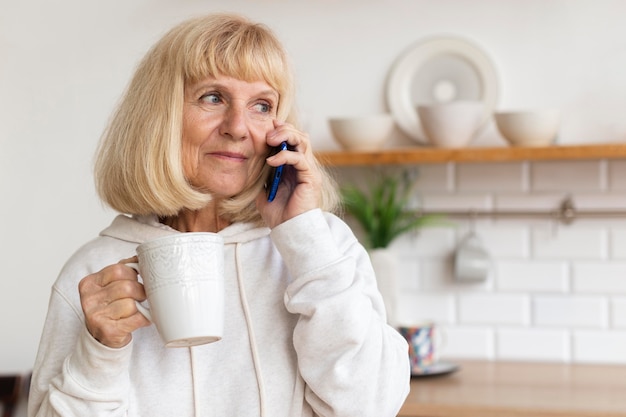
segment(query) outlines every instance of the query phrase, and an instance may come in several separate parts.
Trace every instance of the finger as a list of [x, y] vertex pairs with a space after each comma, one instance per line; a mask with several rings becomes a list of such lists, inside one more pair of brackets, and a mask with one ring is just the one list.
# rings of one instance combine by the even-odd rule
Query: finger
[[121, 320], [129, 318], [137, 314], [143, 316], [139, 311], [137, 307], [136, 300], [132, 298], [125, 298], [121, 299], [117, 299], [109, 304], [105, 310], [106, 318], [110, 320]]
[[86, 316], [97, 314], [118, 300], [127, 299], [142, 301], [146, 299], [145, 289], [142, 284], [136, 281], [126, 280], [122, 280], [114, 281], [104, 287], [102, 287], [86, 278], [79, 285], [79, 290], [82, 308]]
[[91, 334], [100, 342], [110, 347], [120, 347], [124, 346], [130, 341], [132, 332], [138, 328], [150, 325], [150, 321], [146, 318], [138, 311], [134, 300], [125, 299], [123, 300], [118, 300], [105, 308], [99, 310], [88, 317], [87, 326]]
[[269, 146], [277, 147], [281, 142], [287, 142], [291, 151], [307, 152], [310, 147], [309, 144], [309, 135], [297, 129], [292, 125], [287, 123], [279, 124], [275, 124], [275, 129], [267, 134], [267, 142]]
[[138, 262], [138, 258], [135, 254], [135, 256], [129, 258], [125, 258], [119, 261], [118, 263], [123, 264], [133, 263], [137, 263]]
[[110, 265], [102, 270], [96, 274], [96, 281], [99, 286], [104, 287], [111, 283], [116, 281], [123, 280], [137, 281], [137, 272], [132, 268], [124, 263], [119, 263]]
[[115, 281], [106, 286], [103, 290], [103, 301], [111, 303], [117, 300], [130, 298], [134, 300], [141, 301], [146, 299], [145, 289], [143, 285], [137, 281], [125, 280], [118, 280], [120, 281]]
[[295, 169], [299, 175], [315, 175], [315, 165], [308, 155], [298, 152], [282, 152], [271, 157], [267, 158], [267, 163], [272, 166], [289, 165]]
[[307, 151], [308, 147], [304, 142], [299, 142], [301, 145], [294, 147], [290, 144], [290, 148], [288, 150], [284, 150], [278, 153], [267, 158], [266, 161], [269, 165], [273, 166], [277, 166], [285, 164], [294, 165], [300, 161], [304, 160], [308, 161], [313, 159], [313, 154]]

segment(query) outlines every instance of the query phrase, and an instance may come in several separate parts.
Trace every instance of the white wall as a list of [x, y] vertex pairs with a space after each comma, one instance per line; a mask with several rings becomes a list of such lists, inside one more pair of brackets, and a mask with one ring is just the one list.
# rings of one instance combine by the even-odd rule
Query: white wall
[[[623, 24], [626, 2], [619, 0], [378, 0], [334, 0], [165, 1], [115, 0], [104, 2], [26, 0], [20, 1], [0, 0], [0, 184], [1, 196], [0, 285], [0, 372], [27, 371], [32, 365], [52, 283], [62, 265], [79, 244], [91, 238], [110, 221], [113, 214], [102, 207], [94, 195], [91, 174], [91, 161], [98, 137], [136, 62], [154, 40], [175, 22], [198, 13], [228, 10], [242, 12], [273, 27], [291, 52], [299, 80], [301, 110], [317, 148], [335, 148], [326, 125], [327, 116], [385, 111], [384, 88], [386, 74], [396, 57], [411, 44], [427, 36], [450, 34], [465, 36], [482, 46], [492, 57], [498, 69], [502, 88], [500, 107], [557, 106], [564, 110], [561, 143], [597, 142], [622, 140], [626, 134], [626, 76], [626, 28]], [[483, 143], [503, 144], [492, 128], [479, 140]], [[397, 138], [398, 143], [411, 143], [405, 138]]]

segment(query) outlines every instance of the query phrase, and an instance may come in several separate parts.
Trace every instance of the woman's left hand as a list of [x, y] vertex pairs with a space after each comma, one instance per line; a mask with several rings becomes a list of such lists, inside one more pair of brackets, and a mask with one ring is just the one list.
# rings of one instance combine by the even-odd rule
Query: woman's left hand
[[285, 164], [279, 188], [274, 201], [268, 203], [265, 190], [257, 197], [256, 204], [262, 216], [271, 229], [281, 223], [307, 211], [320, 207], [322, 177], [312, 151], [308, 135], [298, 130], [291, 124], [274, 121], [275, 129], [269, 132], [266, 139], [269, 146], [276, 147], [286, 140], [289, 146], [288, 150], [282, 151], [267, 159], [268, 164], [275, 167]]

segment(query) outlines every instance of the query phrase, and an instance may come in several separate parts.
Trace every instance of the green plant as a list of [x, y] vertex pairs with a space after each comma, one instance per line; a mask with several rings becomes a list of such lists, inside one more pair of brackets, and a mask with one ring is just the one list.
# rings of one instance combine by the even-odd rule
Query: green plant
[[405, 173], [399, 177], [384, 175], [376, 179], [366, 191], [354, 185], [349, 184], [341, 188], [342, 199], [345, 211], [356, 219], [365, 232], [367, 240], [367, 246], [372, 249], [385, 248], [396, 238], [404, 233], [433, 223], [442, 217], [432, 214], [424, 215], [407, 208], [412, 194], [414, 181], [411, 181], [408, 175]]

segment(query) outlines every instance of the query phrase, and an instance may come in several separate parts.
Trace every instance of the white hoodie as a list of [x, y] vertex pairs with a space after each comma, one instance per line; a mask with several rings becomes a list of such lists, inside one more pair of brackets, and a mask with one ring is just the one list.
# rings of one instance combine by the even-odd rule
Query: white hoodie
[[100, 344], [86, 330], [77, 287], [83, 277], [119, 260], [133, 256], [138, 243], [166, 234], [178, 232], [157, 222], [155, 218], [132, 218], [120, 215], [95, 239], [84, 246], [67, 262], [52, 289], [49, 308], [35, 365], [29, 402], [29, 416], [233, 417], [238, 416], [281, 417], [320, 416], [389, 417], [396, 415], [408, 393], [410, 376], [406, 342], [394, 329], [385, 324], [385, 311], [368, 255], [344, 222], [332, 215], [314, 209], [272, 229], [236, 223], [219, 232], [225, 240], [225, 318], [223, 340], [191, 348], [165, 348], [154, 326], [135, 330], [131, 344], [119, 349], [112, 349]]

